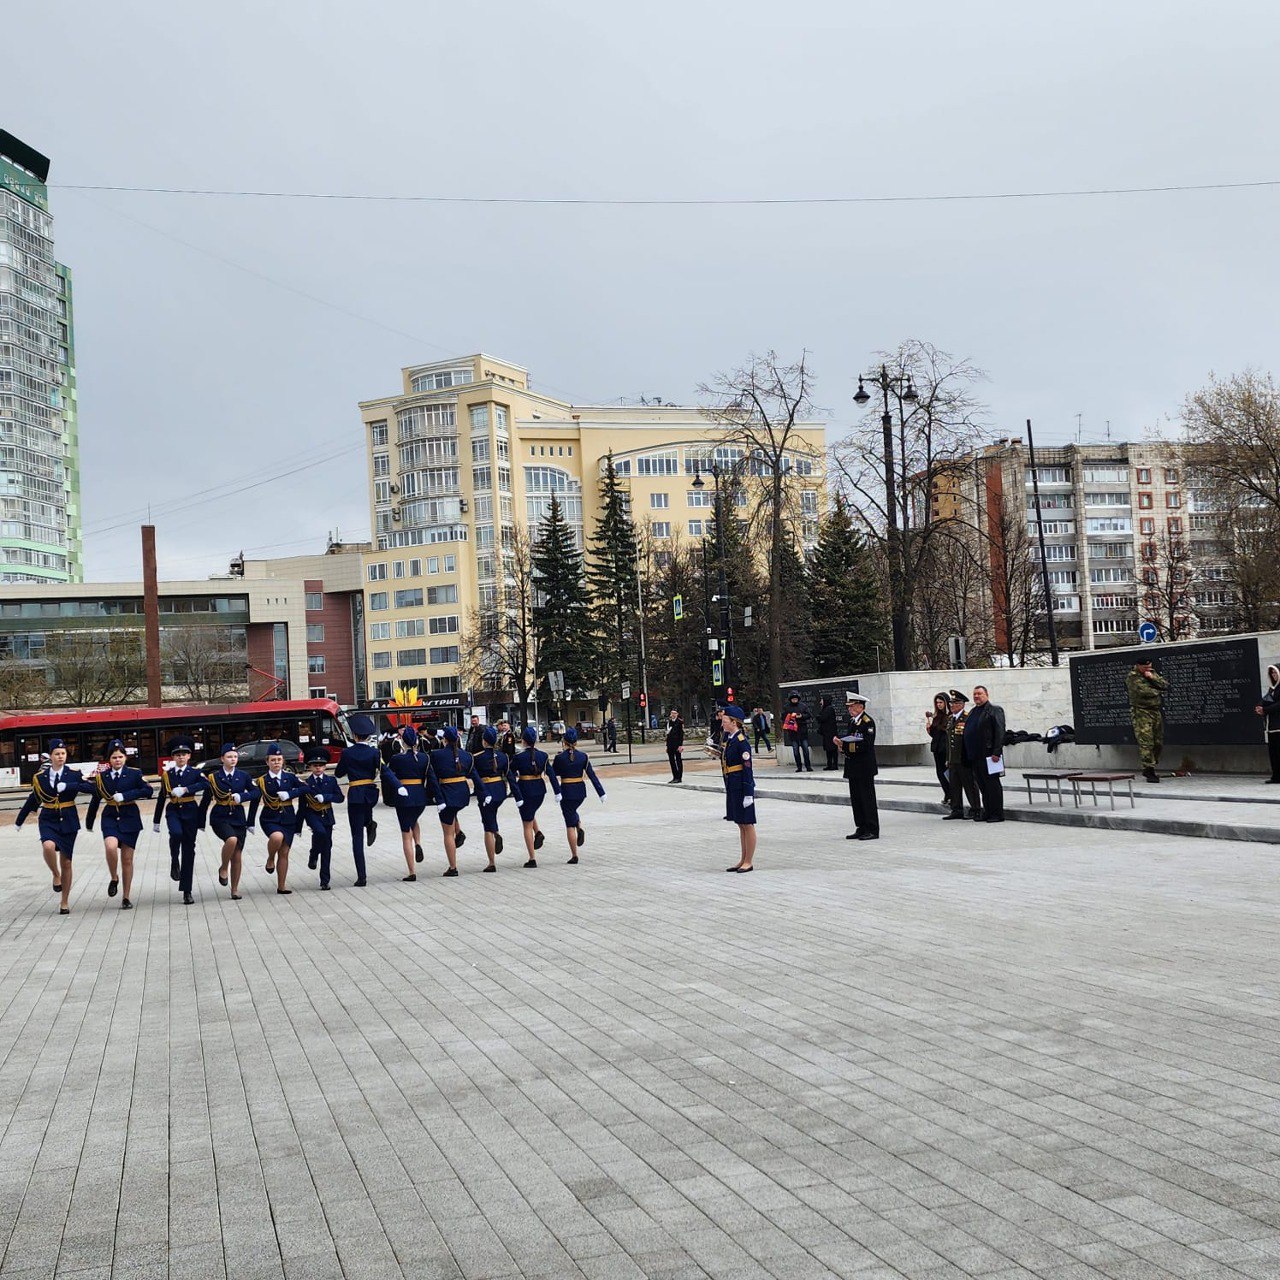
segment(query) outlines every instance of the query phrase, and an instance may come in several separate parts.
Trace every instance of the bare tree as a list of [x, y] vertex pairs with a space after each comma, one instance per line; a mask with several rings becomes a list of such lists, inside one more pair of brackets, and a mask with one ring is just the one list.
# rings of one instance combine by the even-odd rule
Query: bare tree
[[178, 689], [180, 695], [198, 703], [223, 701], [243, 695], [247, 685], [245, 649], [231, 628], [214, 626], [187, 626], [164, 629], [161, 634], [162, 659], [168, 670], [169, 682]]
[[988, 607], [991, 568], [982, 537], [973, 526], [959, 518], [938, 522], [912, 602], [912, 631], [921, 663], [937, 669], [951, 665], [946, 642], [952, 635], [965, 638], [969, 664], [985, 666], [994, 647], [991, 611]]
[[1028, 528], [1025, 505], [1011, 501], [1002, 491], [988, 509], [985, 539], [990, 549], [992, 606], [995, 645], [1006, 655], [1010, 666], [1025, 666], [1028, 652], [1035, 647], [1037, 618], [1045, 615], [1048, 605], [1045, 601], [1037, 541]]
[[1229, 511], [1243, 505], [1263, 506], [1280, 514], [1280, 391], [1269, 374], [1249, 369], [1223, 380], [1211, 375], [1208, 385], [1188, 396], [1181, 412], [1186, 441], [1186, 459], [1195, 469], [1198, 486], [1212, 493], [1217, 506]]
[[[918, 612], [915, 602], [932, 570], [932, 546], [943, 522], [934, 511], [932, 497], [941, 489], [952, 489], [979, 441], [983, 407], [974, 394], [974, 386], [986, 376], [967, 360], [959, 360], [925, 342], [909, 339], [893, 352], [881, 353], [884, 377], [875, 376], [888, 389], [888, 432], [882, 423], [883, 391], [868, 400], [865, 417], [831, 453], [852, 506], [883, 553], [887, 569], [892, 620], [903, 651], [895, 662], [910, 666], [920, 658], [913, 631]], [[887, 433], [891, 449], [884, 448]]]
[[2, 657], [0, 661], [0, 706], [8, 710], [41, 705], [49, 696], [49, 686], [42, 676], [39, 667], [29, 662], [10, 657]]
[[46, 666], [51, 675], [53, 700], [76, 706], [101, 706], [132, 701], [146, 686], [146, 676], [141, 631], [122, 630], [113, 632], [69, 631], [50, 635], [46, 642]]
[[812, 410], [813, 375], [804, 352], [795, 363], [785, 363], [772, 350], [761, 355], [752, 355], [742, 368], [722, 374], [699, 390], [714, 402], [707, 412], [725, 427], [727, 440], [742, 449], [747, 463], [743, 486], [748, 495], [748, 519], [758, 537], [762, 534], [767, 550], [769, 582], [768, 599], [775, 604], [768, 611], [768, 681], [775, 712], [780, 712], [780, 683], [783, 675], [785, 611], [781, 604], [785, 597], [784, 575], [794, 556], [788, 556], [789, 522], [799, 517], [800, 496], [791, 480], [797, 458], [810, 458], [813, 453], [799, 430]]
[[1155, 624], [1160, 639], [1166, 641], [1185, 639], [1196, 630], [1197, 614], [1193, 589], [1197, 576], [1190, 545], [1182, 535], [1170, 533], [1167, 529], [1154, 540], [1145, 542], [1140, 572], [1143, 588], [1143, 603], [1148, 618]]

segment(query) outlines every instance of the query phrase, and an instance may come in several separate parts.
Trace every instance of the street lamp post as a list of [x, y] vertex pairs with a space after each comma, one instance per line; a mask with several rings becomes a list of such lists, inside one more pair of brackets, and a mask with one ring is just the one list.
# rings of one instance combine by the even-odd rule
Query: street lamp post
[[[731, 608], [727, 585], [723, 536], [723, 504], [721, 480], [724, 473], [718, 463], [713, 460], [708, 468], [713, 477], [715, 488], [714, 510], [715, 514], [718, 569], [718, 602], [720, 606], [720, 630], [726, 668], [726, 687], [736, 687], [738, 682], [736, 651], [733, 642]], [[698, 461], [695, 460], [692, 487], [699, 490], [705, 487]], [[737, 474], [738, 463], [732, 463], [728, 470], [728, 476], [732, 478]]]
[[[882, 425], [886, 521], [886, 544], [889, 574], [893, 660], [895, 670], [908, 670], [906, 609], [902, 568], [902, 535], [904, 531], [899, 522], [893, 443], [893, 421], [889, 404], [890, 388], [894, 388], [900, 403], [914, 404], [918, 399], [910, 374], [889, 377], [886, 365], [882, 363], [879, 371], [865, 376], [881, 388], [883, 399]], [[860, 375], [854, 401], [861, 406], [871, 399], [864, 385], [864, 376]]]

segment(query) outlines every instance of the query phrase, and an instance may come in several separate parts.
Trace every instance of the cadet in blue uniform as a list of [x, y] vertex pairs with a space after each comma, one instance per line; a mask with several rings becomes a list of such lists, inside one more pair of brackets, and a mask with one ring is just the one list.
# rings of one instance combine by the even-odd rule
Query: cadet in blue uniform
[[250, 830], [243, 805], [250, 800], [255, 787], [248, 774], [238, 769], [238, 751], [234, 743], [226, 743], [221, 748], [222, 768], [207, 775], [208, 788], [201, 803], [199, 819], [201, 828], [210, 822], [215, 835], [223, 841], [218, 879], [220, 885], [226, 887], [230, 875], [231, 900], [240, 900], [239, 887], [242, 871], [242, 853]]
[[61, 893], [60, 914], [69, 914], [69, 900], [72, 878], [72, 861], [76, 837], [81, 827], [75, 796], [87, 786], [78, 770], [68, 767], [66, 746], [63, 738], [52, 738], [49, 743], [49, 764], [32, 779], [32, 791], [15, 820], [15, 827], [21, 827], [29, 815], [39, 809], [38, 825], [44, 859], [52, 874], [54, 891]]
[[519, 803], [519, 811], [523, 826], [528, 859], [523, 866], [527, 868], [537, 868], [536, 852], [544, 843], [544, 834], [537, 826], [536, 813], [546, 797], [548, 781], [559, 798], [560, 786], [555, 773], [549, 769], [549, 758], [546, 752], [536, 749], [538, 733], [534, 725], [524, 727], [522, 735], [525, 747], [512, 758], [512, 770], [521, 787], [522, 797]]
[[366, 840], [371, 847], [377, 834], [377, 825], [372, 812], [378, 801], [378, 783], [382, 762], [378, 747], [368, 740], [376, 737], [376, 727], [370, 716], [359, 714], [350, 717], [349, 726], [357, 741], [343, 749], [335, 769], [335, 777], [348, 779], [347, 808], [356, 874], [356, 887], [365, 887], [367, 883], [364, 851]]
[[326, 748], [317, 746], [309, 749], [304, 756], [310, 771], [305, 778], [306, 789], [301, 796], [300, 816], [311, 831], [313, 842], [308, 865], [313, 871], [319, 863], [320, 872], [320, 889], [328, 891], [330, 887], [332, 837], [335, 821], [332, 806], [346, 802], [339, 784], [325, 772], [330, 757]]
[[564, 748], [552, 761], [551, 768], [560, 783], [559, 798], [566, 825], [566, 831], [571, 856], [567, 863], [576, 864], [579, 860], [578, 851], [585, 841], [585, 832], [580, 822], [579, 809], [586, 796], [585, 779], [589, 779], [603, 804], [605, 800], [605, 790], [596, 775], [586, 754], [574, 748], [579, 736], [575, 728], [567, 727], [564, 733]]
[[393, 756], [382, 768], [381, 774], [387, 800], [394, 805], [402, 838], [402, 847], [407, 866], [405, 881], [416, 881], [415, 862], [421, 862], [424, 857], [420, 842], [420, 819], [433, 793], [429, 779], [431, 764], [428, 753], [418, 750], [417, 731], [409, 725], [400, 734], [405, 750]]
[[519, 780], [513, 775], [511, 760], [507, 753], [497, 748], [499, 733], [493, 725], [484, 727], [482, 736], [483, 750], [473, 758], [472, 777], [480, 806], [488, 864], [484, 872], [496, 872], [495, 855], [503, 851], [503, 839], [498, 828], [498, 809], [508, 796], [508, 788], [518, 803], [524, 802]]
[[268, 851], [266, 871], [277, 875], [277, 894], [293, 893], [286, 885], [290, 847], [297, 830], [297, 816], [292, 802], [306, 790], [305, 784], [293, 773], [285, 770], [283, 756], [277, 742], [268, 746], [267, 759], [268, 772], [256, 780], [247, 820], [252, 825], [261, 805], [259, 825], [268, 838]]
[[113, 739], [106, 746], [107, 769], [97, 772], [91, 786], [93, 791], [85, 821], [85, 828], [91, 832], [99, 806], [103, 806], [102, 832], [109, 877], [108, 896], [115, 897], [123, 877], [122, 909], [132, 909], [131, 890], [135, 847], [144, 826], [137, 802], [151, 799], [155, 793], [138, 769], [128, 767], [123, 740]]
[[745, 712], [737, 706], [728, 705], [719, 712], [722, 742], [722, 772], [726, 793], [726, 820], [737, 824], [740, 838], [740, 858], [737, 864], [725, 869], [729, 872], [746, 873], [752, 871], [756, 840], [755, 790], [751, 755], [747, 737], [743, 730]]
[[444, 877], [457, 876], [456, 850], [464, 844], [466, 837], [458, 822], [458, 813], [469, 804], [470, 792], [468, 778], [472, 771], [473, 757], [458, 746], [459, 735], [456, 727], [451, 725], [444, 728], [444, 745], [428, 753], [431, 771], [429, 777], [442, 828], [444, 848], [448, 862]]
[[[178, 738], [168, 743], [167, 752], [172, 758], [172, 766], [161, 774], [159, 795], [153, 817], [153, 831], [159, 833], [161, 816], [165, 816], [170, 838], [171, 860], [171, 878], [177, 879], [186, 905], [194, 903], [193, 886], [196, 840], [200, 824], [198, 798], [208, 787], [204, 775], [189, 765], [193, 744], [189, 738]], [[173, 849], [175, 837], [179, 848], [180, 864], [174, 866]]]

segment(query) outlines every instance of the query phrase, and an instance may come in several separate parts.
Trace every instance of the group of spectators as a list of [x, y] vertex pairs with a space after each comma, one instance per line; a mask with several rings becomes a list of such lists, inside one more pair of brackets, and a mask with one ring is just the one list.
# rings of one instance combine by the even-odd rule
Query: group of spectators
[[925, 725], [930, 737], [930, 748], [947, 812], [943, 820], [970, 819], [975, 821], [1000, 822], [1004, 821], [1003, 806], [1004, 744], [1006, 725], [1003, 708], [991, 701], [986, 686], [976, 685], [973, 691], [973, 708], [968, 707], [969, 699], [962, 691], [955, 689], [935, 694], [932, 710], [925, 714]]

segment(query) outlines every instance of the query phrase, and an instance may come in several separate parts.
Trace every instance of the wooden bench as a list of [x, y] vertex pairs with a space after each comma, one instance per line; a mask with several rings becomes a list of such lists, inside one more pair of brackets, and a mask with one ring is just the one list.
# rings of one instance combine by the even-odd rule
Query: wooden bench
[[1027, 771], [1023, 770], [1022, 777], [1026, 784], [1029, 804], [1033, 803], [1032, 783], [1044, 783], [1046, 802], [1052, 801], [1051, 784], [1056, 783], [1056, 793], [1060, 807], [1064, 805], [1063, 783], [1070, 779], [1071, 773], [1064, 771]]
[[1088, 784], [1096, 808], [1098, 801], [1098, 783], [1107, 783], [1112, 810], [1116, 808], [1114, 787], [1117, 782], [1125, 782], [1132, 809], [1136, 807], [1133, 791], [1133, 780], [1135, 775], [1131, 773], [1100, 773], [1081, 772], [1067, 775], [1067, 779], [1072, 785], [1074, 802], [1078, 806], [1082, 805], [1083, 787]]

